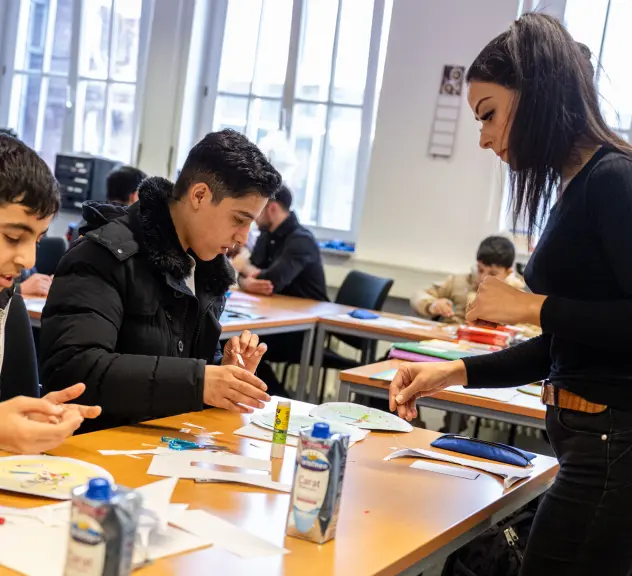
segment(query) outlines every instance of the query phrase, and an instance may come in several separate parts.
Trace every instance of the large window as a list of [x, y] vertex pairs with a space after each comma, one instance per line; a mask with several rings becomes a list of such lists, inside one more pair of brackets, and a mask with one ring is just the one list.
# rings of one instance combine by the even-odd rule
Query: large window
[[601, 99], [602, 111], [609, 125], [628, 141], [632, 141], [632, 76], [628, 73], [629, 61], [628, 56], [632, 50], [632, 37], [628, 28], [632, 20], [632, 3], [628, 0], [566, 0], [565, 22], [569, 31], [577, 41], [585, 43], [591, 50], [596, 71], [596, 80]]
[[13, 53], [6, 56], [13, 64], [8, 98], [2, 102], [2, 116], [24, 141], [33, 147], [52, 165], [57, 153], [72, 151], [101, 155], [125, 162], [133, 160], [137, 123], [137, 105], [144, 52], [147, 43], [150, 0], [13, 0], [5, 30], [15, 26], [16, 32]]
[[242, 132], [259, 145], [280, 131], [286, 136], [293, 161], [280, 168], [293, 191], [295, 207], [303, 222], [324, 229], [348, 233], [353, 230], [358, 211], [358, 200], [362, 197], [368, 165], [381, 67], [390, 16], [390, 3], [383, 0], [230, 0], [225, 3], [222, 47], [218, 65], [212, 125], [213, 130], [230, 127]]

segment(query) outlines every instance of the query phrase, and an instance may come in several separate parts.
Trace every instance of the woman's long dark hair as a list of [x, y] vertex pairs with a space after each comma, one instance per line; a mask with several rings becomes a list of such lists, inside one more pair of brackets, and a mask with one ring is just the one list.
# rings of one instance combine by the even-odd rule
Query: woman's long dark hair
[[511, 198], [515, 227], [522, 216], [526, 216], [527, 232], [531, 238], [543, 215], [550, 207], [553, 195], [561, 181], [562, 171], [577, 152], [577, 147], [607, 146], [632, 155], [632, 147], [619, 137], [608, 127], [601, 114], [591, 66], [587, 65], [585, 54], [558, 20], [543, 14], [529, 13], [514, 22], [508, 30], [490, 42], [477, 57], [467, 73], [467, 80], [495, 83], [516, 91], [518, 96], [513, 108], [513, 120], [508, 140]]

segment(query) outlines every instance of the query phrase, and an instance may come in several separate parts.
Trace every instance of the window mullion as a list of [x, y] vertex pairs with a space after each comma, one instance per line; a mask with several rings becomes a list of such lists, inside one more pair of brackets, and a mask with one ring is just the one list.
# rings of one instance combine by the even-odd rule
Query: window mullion
[[75, 136], [76, 116], [77, 112], [76, 107], [78, 83], [79, 61], [79, 56], [81, 37], [81, 27], [83, 12], [83, 4], [82, 0], [74, 0], [73, 4], [72, 27], [70, 51], [69, 71], [67, 85], [67, 100], [66, 104], [67, 110], [62, 137], [61, 148], [60, 152], [69, 152], [75, 150]]
[[2, 45], [2, 75], [0, 75], [0, 119], [0, 125], [5, 126], [10, 124], [11, 104], [13, 100], [12, 93], [12, 85], [15, 73], [15, 64], [18, 52], [18, 48], [17, 44], [20, 37], [20, 26], [23, 25], [20, 16], [22, 10], [28, 11], [28, 5], [23, 5], [17, 0], [13, 0], [5, 5], [5, 25], [3, 30], [0, 29]]
[[51, 62], [55, 32], [55, 27], [57, 12], [57, 8], [58, 0], [50, 0], [48, 7], [48, 17], [46, 27], [46, 31], [43, 56], [42, 61], [42, 72], [46, 73], [50, 71]]
[[253, 90], [254, 80], [257, 73], [257, 68], [259, 61], [259, 50], [261, 42], [264, 9], [266, 0], [261, 0], [260, 7], [259, 23], [257, 31], [257, 38], [255, 48], [255, 53], [251, 77], [249, 85], [248, 100], [246, 111], [246, 118], [245, 133], [248, 138], [255, 140], [249, 135], [253, 104]]
[[114, 34], [116, 26], [116, 4], [118, 0], [112, 0], [110, 22], [108, 33], [108, 48], [107, 52], [108, 58], [104, 97], [103, 118], [102, 122], [103, 128], [103, 137], [100, 144], [99, 154], [103, 155], [108, 148], [110, 136], [111, 120], [111, 111], [110, 94], [113, 71], [113, 54]]
[[315, 192], [315, 197], [316, 213], [315, 222], [319, 227], [321, 224], [322, 202], [323, 198], [322, 191], [322, 184], [325, 166], [327, 146], [329, 135], [329, 131], [333, 109], [333, 99], [337, 54], [338, 50], [343, 0], [338, 0], [338, 7], [337, 11], [333, 44], [332, 48], [330, 78], [326, 108], [325, 129], [323, 140], [320, 152], [320, 160], [318, 172], [317, 185]]
[[607, 32], [610, 14], [611, 10], [612, 0], [608, 0], [604, 22], [601, 40], [597, 62], [597, 68], [595, 78], [595, 85], [599, 87], [600, 77], [601, 79], [602, 62]]
[[212, 130], [214, 123], [214, 118], [218, 93], [220, 71], [228, 9], [228, 0], [218, 0], [211, 3], [210, 22], [208, 28], [208, 42], [205, 52], [208, 56], [208, 61], [206, 65], [206, 81], [200, 101], [200, 107], [201, 111], [198, 132], [195, 136], [196, 140]]
[[374, 7], [368, 57], [366, 78], [361, 116], [361, 127], [356, 165], [356, 171], [354, 187], [354, 196], [350, 229], [353, 234], [357, 227], [361, 212], [361, 208], [369, 172], [372, 126], [373, 126], [378, 73], [385, 9], [385, 0], [374, 0]]
[[143, 104], [143, 100], [147, 65], [150, 27], [153, 16], [153, 10], [154, 4], [153, 0], [142, 0], [141, 17], [139, 35], [139, 50], [137, 62], [133, 119], [133, 128], [131, 152], [132, 156], [131, 163], [138, 166], [140, 161], [141, 149], [139, 141], [140, 135], [141, 109]]
[[305, 4], [305, 0], [294, 0], [293, 5], [290, 38], [290, 43], [288, 51], [288, 59], [282, 101], [280, 117], [279, 121], [281, 129], [284, 129], [289, 137], [291, 133], [293, 109], [295, 102], [296, 86], [302, 24], [303, 12], [306, 8]]

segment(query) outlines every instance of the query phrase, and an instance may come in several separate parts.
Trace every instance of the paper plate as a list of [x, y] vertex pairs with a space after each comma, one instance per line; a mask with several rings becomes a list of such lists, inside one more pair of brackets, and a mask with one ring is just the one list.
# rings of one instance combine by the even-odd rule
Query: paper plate
[[114, 483], [112, 475], [100, 466], [72, 458], [41, 455], [17, 455], [19, 456], [0, 457], [0, 490], [4, 490], [61, 500], [70, 499], [72, 490], [76, 487], [87, 483], [91, 478], [100, 477], [105, 478]]
[[310, 416], [332, 422], [337, 422], [370, 430], [382, 430], [389, 431], [410, 432], [413, 428], [411, 424], [393, 414], [358, 404], [345, 402], [331, 402], [314, 407], [310, 412]]
[[[316, 422], [325, 421], [323, 418], [317, 418], [307, 415], [294, 415], [290, 414], [290, 421], [288, 427], [288, 434], [294, 436], [298, 436], [300, 431], [304, 429], [313, 427]], [[333, 422], [327, 420], [332, 433], [350, 434], [350, 441], [360, 441], [365, 438], [365, 434], [357, 434], [357, 427], [350, 426], [342, 422]], [[252, 423], [264, 428], [272, 430], [274, 429], [275, 412], [260, 412], [253, 414], [251, 421]]]

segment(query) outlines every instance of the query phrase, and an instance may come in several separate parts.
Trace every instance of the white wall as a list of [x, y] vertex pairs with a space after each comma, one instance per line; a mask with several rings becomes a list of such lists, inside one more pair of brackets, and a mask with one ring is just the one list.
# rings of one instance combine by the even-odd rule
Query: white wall
[[473, 263], [475, 251], [482, 237], [498, 231], [502, 166], [492, 153], [478, 148], [479, 128], [464, 98], [453, 157], [449, 159], [434, 159], [427, 155], [429, 137], [443, 66], [447, 64], [468, 66], [488, 41], [507, 28], [518, 15], [520, 0], [443, 0], [439, 1], [395, 0], [364, 208], [357, 245], [357, 259], [436, 271], [467, 271]]

